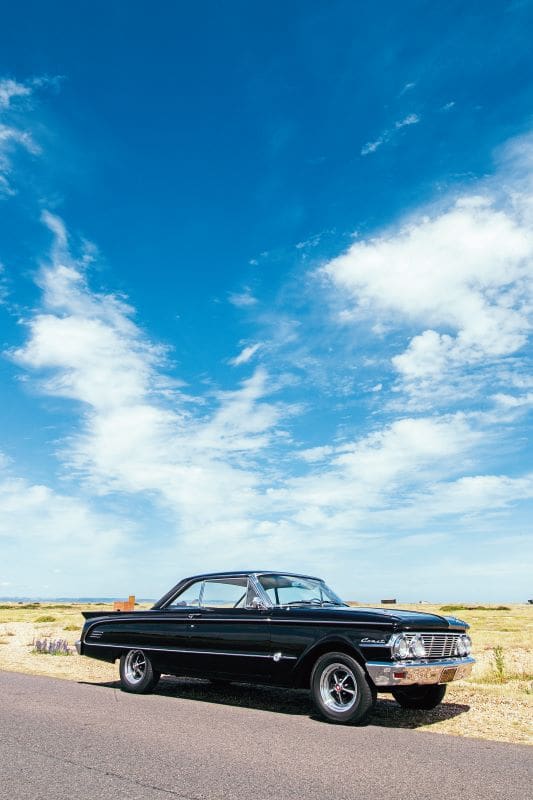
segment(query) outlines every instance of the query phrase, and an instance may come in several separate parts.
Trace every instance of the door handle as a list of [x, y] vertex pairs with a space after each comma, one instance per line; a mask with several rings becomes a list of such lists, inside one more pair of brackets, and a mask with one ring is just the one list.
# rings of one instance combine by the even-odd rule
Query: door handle
[[193, 619], [201, 617], [201, 613], [190, 613], [192, 614], [188, 614], [188, 619]]

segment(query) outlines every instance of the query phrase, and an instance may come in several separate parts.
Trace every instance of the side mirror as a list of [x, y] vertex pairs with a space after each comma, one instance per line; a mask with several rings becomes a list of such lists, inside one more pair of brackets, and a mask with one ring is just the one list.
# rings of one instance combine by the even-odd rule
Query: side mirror
[[251, 606], [254, 610], [255, 609], [265, 610], [267, 607], [263, 601], [257, 596], [255, 596], [252, 601]]

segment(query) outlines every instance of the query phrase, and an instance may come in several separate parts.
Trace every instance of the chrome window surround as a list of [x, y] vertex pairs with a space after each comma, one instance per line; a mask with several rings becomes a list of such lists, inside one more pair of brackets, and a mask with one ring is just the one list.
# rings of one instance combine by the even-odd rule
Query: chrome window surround
[[[209, 582], [224, 583], [226, 578], [229, 584], [231, 579], [246, 578], [246, 584], [241, 587], [246, 590], [246, 598], [244, 608], [252, 610], [252, 606], [248, 605], [248, 599], [250, 595], [250, 588], [253, 587], [254, 592], [260, 596], [263, 601], [263, 595], [258, 591], [259, 583], [256, 579], [253, 583], [251, 579], [257, 577], [254, 575], [245, 576], [241, 574], [229, 575], [219, 578], [211, 577], [192, 580], [183, 587], [164, 604], [159, 610], [164, 610], [172, 609], [174, 602], [185, 592], [196, 583], [201, 583], [197, 606], [191, 606], [191, 608], [200, 609], [208, 609], [221, 610], [226, 607], [206, 606], [203, 605], [203, 600], [205, 588], [205, 584]], [[188, 606], [174, 606], [175, 610], [185, 609]], [[266, 603], [267, 607], [271, 607], [268, 597], [266, 597]]]
[[[268, 573], [259, 572], [247, 574], [248, 586], [248, 593], [252, 587], [256, 597], [259, 597], [265, 607], [265, 611], [275, 608], [282, 608], [283, 606], [277, 606], [273, 603], [260, 582], [259, 576]], [[216, 578], [208, 578], [202, 577], [198, 579], [190, 581], [168, 600], [165, 603], [160, 610], [169, 609], [177, 598], [192, 585], [197, 582], [202, 582], [201, 593], [199, 599], [200, 605], [194, 608], [210, 608], [202, 605], [204, 584], [210, 580], [216, 580]], [[245, 577], [241, 574], [226, 574], [223, 577], [228, 579]], [[324, 583], [320, 578], [313, 578], [311, 579]], [[245, 608], [253, 610], [248, 604]], [[377, 623], [389, 625], [391, 623]], [[219, 580], [223, 581], [222, 576]]]

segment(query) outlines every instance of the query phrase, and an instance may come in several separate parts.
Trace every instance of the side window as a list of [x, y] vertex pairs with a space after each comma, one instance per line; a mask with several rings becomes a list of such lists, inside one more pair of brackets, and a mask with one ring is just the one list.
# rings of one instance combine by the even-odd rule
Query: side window
[[236, 578], [205, 580], [201, 606], [213, 608], [245, 608], [248, 592], [248, 579], [244, 577]]
[[168, 608], [193, 607], [197, 607], [200, 605], [201, 589], [204, 581], [197, 581], [188, 587], [175, 598]]

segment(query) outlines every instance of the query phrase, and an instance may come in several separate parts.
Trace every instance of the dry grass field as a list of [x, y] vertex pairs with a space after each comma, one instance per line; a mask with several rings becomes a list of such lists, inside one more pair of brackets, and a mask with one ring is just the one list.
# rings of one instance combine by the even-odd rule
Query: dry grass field
[[[532, 743], [533, 679], [533, 606], [513, 605], [499, 611], [496, 606], [474, 609], [455, 606], [449, 611], [442, 611], [443, 606], [406, 604], [400, 607], [442, 613], [452, 613], [470, 624], [477, 664], [469, 679], [449, 686], [444, 703], [433, 711], [404, 711], [387, 695], [381, 695], [371, 724], [398, 727], [511, 742]], [[76, 681], [112, 682], [117, 680], [117, 666], [80, 657], [75, 653], [74, 646], [82, 625], [81, 609], [89, 606], [46, 603], [22, 604], [0, 603], [0, 669], [44, 675]], [[170, 680], [162, 682], [159, 690], [175, 696], [194, 697], [200, 701], [245, 705], [297, 714], [308, 713], [310, 708], [306, 693], [236, 685], [223, 690], [200, 681]], [[66, 639], [73, 651], [70, 656], [33, 653], [35, 639]], [[91, 605], [91, 610], [109, 610], [111, 606]]]

